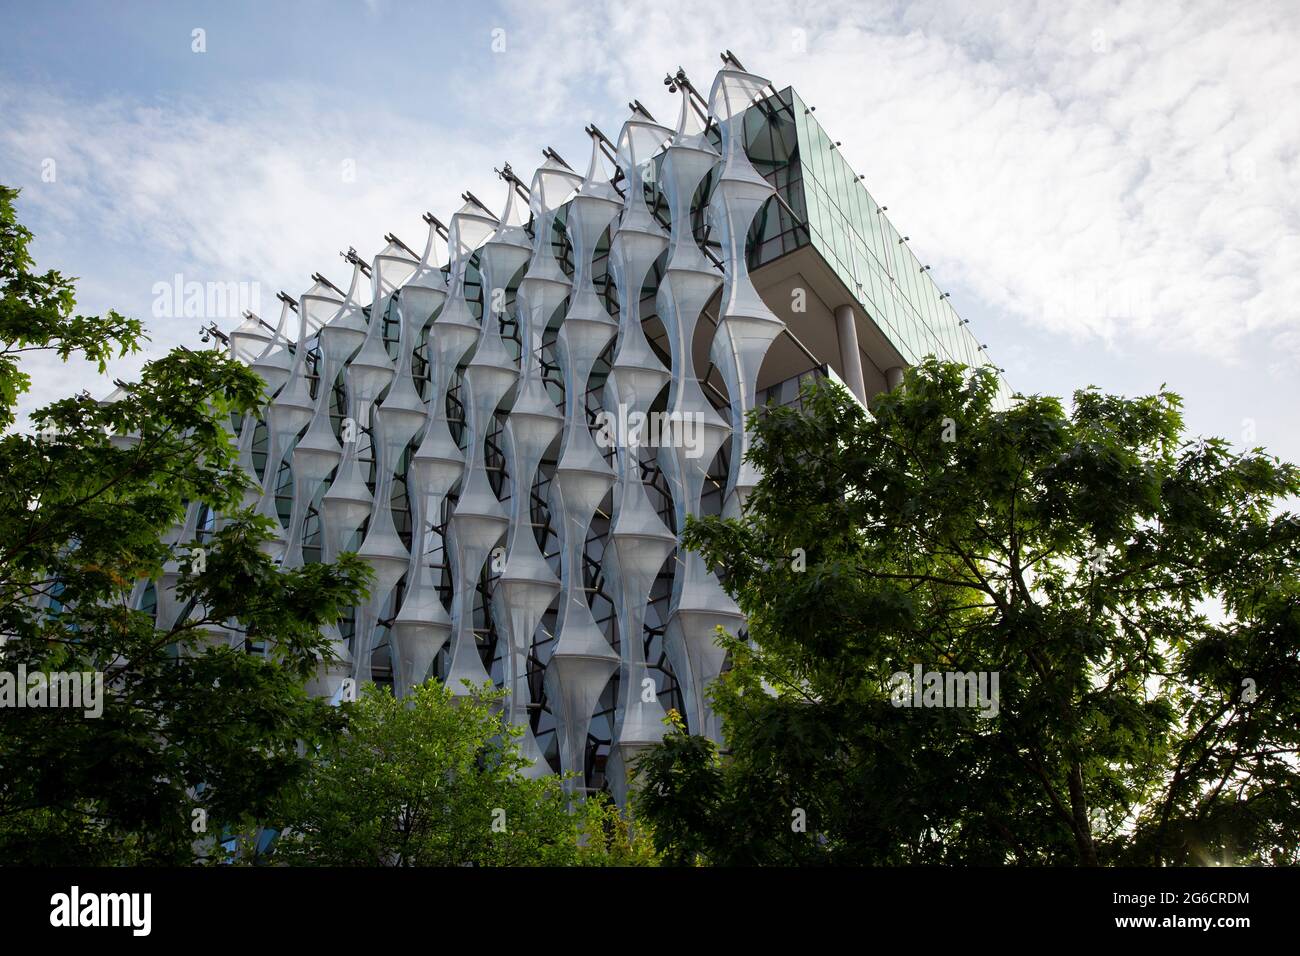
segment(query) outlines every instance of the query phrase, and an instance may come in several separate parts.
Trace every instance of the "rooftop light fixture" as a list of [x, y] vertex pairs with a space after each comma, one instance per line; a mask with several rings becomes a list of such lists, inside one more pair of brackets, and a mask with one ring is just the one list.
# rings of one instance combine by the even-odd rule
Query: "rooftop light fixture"
[[368, 279], [371, 274], [371, 269], [359, 255], [356, 251], [354, 247], [350, 246], [346, 252], [340, 251], [339, 255], [351, 264], [357, 266]]
[[219, 329], [215, 322], [210, 322], [208, 326], [200, 328], [202, 342], [206, 343], [210, 342], [213, 337], [217, 338], [223, 345], [229, 345], [229, 337]]

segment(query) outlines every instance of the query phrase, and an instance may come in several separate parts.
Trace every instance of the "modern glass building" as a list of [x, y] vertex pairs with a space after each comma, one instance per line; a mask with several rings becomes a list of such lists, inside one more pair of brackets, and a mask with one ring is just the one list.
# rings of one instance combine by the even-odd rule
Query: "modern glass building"
[[[247, 502], [279, 523], [273, 556], [286, 568], [356, 550], [376, 568], [372, 598], [336, 624], [333, 659], [322, 663], [313, 691], [336, 699], [364, 680], [391, 684], [398, 693], [432, 675], [458, 690], [488, 680], [509, 691], [506, 707], [535, 773], [575, 772], [579, 788], [626, 795], [628, 761], [662, 736], [665, 712], [676, 708], [693, 731], [720, 736], [707, 689], [727, 663], [714, 638], [716, 626], [741, 633], [743, 616], [699, 557], [678, 547], [677, 534], [690, 514], [739, 514], [759, 475], [744, 460], [746, 413], [765, 401], [796, 401], [799, 382], [810, 376], [834, 375], [864, 402], [898, 383], [905, 367], [929, 354], [983, 365], [981, 347], [796, 93], [747, 72], [728, 54], [706, 97], [680, 71], [669, 79], [677, 116], [666, 126], [638, 102], [614, 140], [590, 126], [591, 156], [580, 173], [551, 150], [527, 182], [503, 166], [503, 198], [491, 207], [471, 194], [445, 224], [431, 213], [422, 252], [391, 235], [369, 260], [349, 251], [350, 281], [337, 286], [318, 272], [304, 293], [284, 295], [278, 325], [252, 315], [228, 336], [228, 347], [261, 374], [271, 397], [262, 414], [231, 423], [242, 460], [256, 484]], [[179, 564], [136, 595], [161, 621], [187, 612], [175, 598]], [[175, 541], [198, 542], [223, 520], [195, 502]]]
[[[936, 283], [930, 268], [915, 256], [907, 236], [899, 232], [855, 172], [797, 92], [788, 87], [753, 105], [747, 118], [747, 151], [779, 195], [764, 207], [749, 238], [748, 255], [753, 278], [765, 300], [785, 318], [789, 327], [866, 402], [896, 381], [896, 370], [931, 355], [973, 366], [990, 364], [982, 347]], [[793, 312], [794, 289], [813, 292], [807, 320]], [[789, 348], [777, 342], [772, 349], [788, 356], [788, 364], [770, 358], [771, 374], [800, 364]], [[861, 389], [853, 355], [855, 340]]]

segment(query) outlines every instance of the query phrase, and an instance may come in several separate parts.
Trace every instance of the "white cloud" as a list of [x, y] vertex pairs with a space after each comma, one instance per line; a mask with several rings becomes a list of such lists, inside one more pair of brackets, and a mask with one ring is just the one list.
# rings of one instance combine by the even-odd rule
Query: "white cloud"
[[419, 217], [426, 207], [456, 205], [463, 172], [490, 173], [491, 162], [471, 140], [447, 150], [448, 132], [378, 111], [354, 116], [330, 110], [319, 100], [302, 93], [278, 95], [245, 105], [234, 117], [215, 118], [183, 103], [164, 108], [141, 108], [115, 99], [85, 105], [48, 97], [0, 102], [13, 119], [3, 134], [3, 145], [14, 161], [32, 169], [42, 155], [56, 158], [59, 178], [50, 188], [30, 187], [23, 198], [59, 221], [100, 230], [106, 239], [129, 242], [175, 258], [157, 265], [160, 277], [168, 278], [180, 266], [216, 271], [213, 280], [295, 279], [295, 289], [311, 270], [329, 266], [337, 249], [355, 243], [364, 254], [381, 245], [384, 231], [405, 228], [409, 243], [424, 237]]
[[[157, 318], [152, 315], [154, 283], [172, 283], [176, 274], [201, 283], [243, 283], [260, 289], [260, 315], [273, 322], [279, 317], [278, 289], [298, 295], [317, 269], [343, 286], [352, 271], [337, 255], [352, 244], [367, 258], [383, 246], [383, 235], [390, 230], [419, 251], [428, 231], [420, 216], [430, 210], [445, 220], [461, 204], [460, 191], [469, 187], [487, 201], [504, 200], [504, 187], [491, 172], [501, 161], [499, 142], [490, 148], [449, 126], [413, 121], [379, 106], [349, 114], [331, 107], [321, 93], [288, 90], [244, 102], [238, 112], [220, 117], [184, 101], [147, 109], [116, 98], [84, 103], [23, 89], [0, 90], [0, 112], [9, 118], [0, 135], [0, 180], [24, 187], [19, 203], [20, 219], [37, 227], [37, 265], [80, 275], [78, 310], [100, 311], [111, 307], [144, 318], [154, 341], [144, 356], [114, 365], [113, 374], [134, 374], [141, 361], [179, 343], [195, 345], [199, 318]], [[88, 370], [37, 358], [25, 364], [35, 381], [23, 413], [75, 387], [104, 388]], [[54, 182], [41, 182], [42, 160], [56, 161]], [[226, 328], [237, 323], [234, 314], [217, 319]], [[47, 247], [60, 250], [54, 257], [40, 254]]]
[[667, 113], [666, 96], [651, 97], [660, 77], [681, 62], [699, 85], [707, 85], [724, 45], [780, 87], [793, 83], [844, 147], [844, 154], [940, 278], [956, 279], [994, 307], [1056, 332], [1120, 344], [1189, 348], [1230, 360], [1240, 359], [1252, 335], [1278, 347], [1294, 346], [1300, 296], [1300, 122], [1293, 105], [1300, 96], [1300, 10], [1285, 3], [1222, 6], [1010, 3], [992, 17], [963, 2], [872, 6], [848, 2], [703, 4], [671, 0], [650, 7], [584, 2], [565, 8], [516, 3], [513, 34], [524, 39], [511, 70], [520, 88], [540, 84], [554, 113], [580, 108], [595, 85], [619, 101], [636, 95]]
[[[415, 246], [423, 237], [422, 211], [448, 216], [466, 187], [487, 200], [501, 195], [490, 169], [508, 158], [525, 174], [548, 143], [583, 166], [581, 127], [592, 119], [612, 135], [635, 97], [666, 121], [676, 112], [661, 78], [680, 64], [706, 89], [725, 46], [779, 86], [794, 84], [818, 115], [942, 284], [961, 285], [989, 306], [1042, 330], [1129, 351], [1177, 349], [1283, 371], [1300, 355], [1300, 123], [1294, 105], [1300, 95], [1300, 10], [1283, 2], [1225, 6], [1009, 2], [993, 17], [961, 2], [885, 4], [775, 0], [711, 5], [669, 0], [646, 6], [607, 2], [527, 3], [518, 0], [469, 39], [484, 48], [480, 69], [440, 75], [431, 61], [428, 88], [391, 91], [377, 73], [375, 90], [263, 87], [253, 75], [240, 102], [219, 109], [198, 100], [73, 99], [19, 85], [0, 90], [0, 179], [28, 185], [21, 202], [41, 223], [37, 239], [59, 254], [41, 262], [84, 274], [82, 306], [149, 314], [150, 288], [178, 272], [201, 281], [261, 283], [263, 311], [275, 315], [275, 290], [300, 291], [317, 268], [341, 283], [346, 271], [335, 253], [351, 244], [369, 256], [390, 229]], [[154, 328], [157, 348], [194, 339], [196, 322]], [[42, 366], [34, 366], [45, 399], [68, 386]], [[39, 163], [46, 156], [58, 161], [58, 183], [39, 183]], [[504, 29], [504, 50], [489, 53], [488, 28]], [[344, 181], [344, 161], [355, 161], [355, 182]]]

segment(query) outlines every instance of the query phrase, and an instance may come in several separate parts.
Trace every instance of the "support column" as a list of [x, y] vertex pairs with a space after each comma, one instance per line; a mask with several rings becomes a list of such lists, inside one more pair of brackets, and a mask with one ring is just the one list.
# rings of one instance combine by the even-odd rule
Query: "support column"
[[850, 390], [865, 405], [866, 397], [863, 372], [858, 344], [853, 305], [846, 304], [835, 308], [835, 314], [844, 379]]
[[885, 370], [885, 376], [888, 389], [892, 391], [902, 385], [904, 376], [904, 369], [900, 366], [893, 366]]

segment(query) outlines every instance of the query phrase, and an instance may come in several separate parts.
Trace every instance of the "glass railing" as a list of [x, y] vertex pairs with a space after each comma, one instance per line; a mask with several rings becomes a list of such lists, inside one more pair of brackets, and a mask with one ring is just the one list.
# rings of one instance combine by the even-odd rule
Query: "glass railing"
[[898, 232], [797, 93], [788, 87], [750, 108], [746, 130], [747, 150], [752, 161], [779, 193], [759, 214], [749, 236], [749, 266], [754, 269], [810, 242], [869, 316], [911, 365], [930, 355], [972, 366], [992, 364], [965, 321], [959, 317], [932, 277], [929, 268], [918, 260], [905, 237]]

